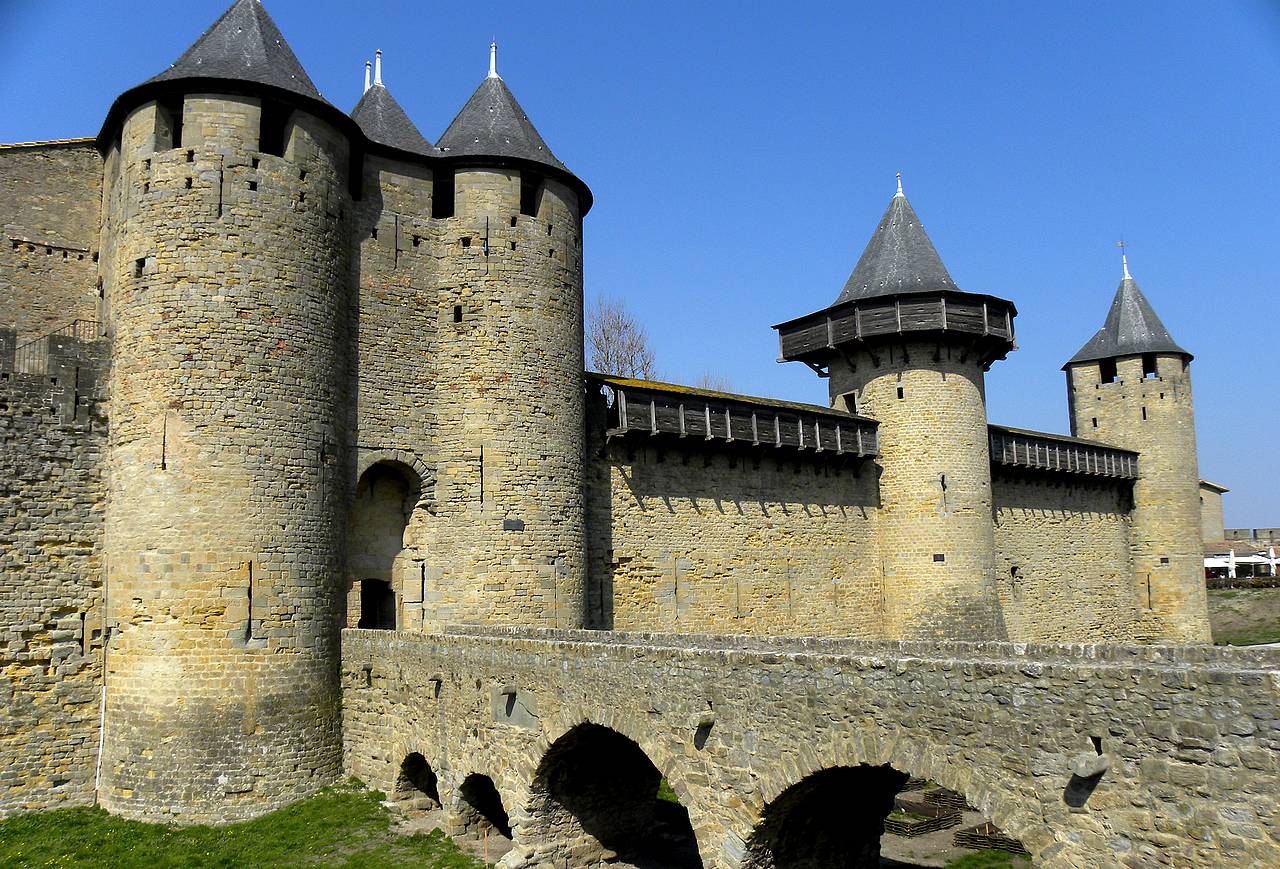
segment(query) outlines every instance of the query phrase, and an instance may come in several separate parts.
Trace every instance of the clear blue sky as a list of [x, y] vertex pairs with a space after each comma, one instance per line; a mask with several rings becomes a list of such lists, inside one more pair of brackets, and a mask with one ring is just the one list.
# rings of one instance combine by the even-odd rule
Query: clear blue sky
[[[1202, 476], [1228, 485], [1227, 525], [1280, 525], [1280, 432], [1274, 408], [1280, 382], [1276, 298], [1280, 256], [1280, 111], [1280, 2], [890, 3], [487, 2], [483, 4], [266, 0], [269, 10], [326, 98], [347, 110], [359, 99], [363, 60], [382, 47], [389, 87], [433, 142], [482, 78], [491, 36], [500, 42], [500, 70], [554, 151], [592, 187], [597, 201], [586, 227], [586, 292], [617, 295], [648, 326], [664, 376], [689, 382], [705, 371], [723, 375], [739, 391], [822, 402], [826, 385], [799, 364], [779, 365], [772, 323], [815, 310], [834, 300], [892, 193], [896, 171], [959, 286], [1013, 299], [1019, 307], [1019, 349], [988, 376], [989, 412], [995, 422], [1066, 432], [1065, 379], [1058, 368], [1101, 324], [1121, 273], [1115, 240], [1127, 239], [1134, 274], [1175, 338], [1193, 352]], [[0, 142], [95, 134], [113, 95], [165, 68], [230, 1], [0, 0]]]

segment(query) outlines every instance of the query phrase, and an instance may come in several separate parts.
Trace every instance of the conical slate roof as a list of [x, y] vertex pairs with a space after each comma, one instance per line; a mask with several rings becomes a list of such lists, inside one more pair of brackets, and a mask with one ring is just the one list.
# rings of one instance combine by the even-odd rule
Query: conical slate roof
[[1193, 357], [1190, 353], [1176, 344], [1133, 278], [1128, 275], [1126, 265], [1126, 274], [1117, 290], [1103, 327], [1069, 360], [1067, 364], [1124, 356], [1140, 355], [1146, 353], [1172, 353]]
[[363, 95], [350, 114], [367, 137], [373, 142], [396, 149], [422, 155], [429, 155], [433, 153], [431, 145], [410, 119], [386, 87], [380, 84], [373, 84]]
[[941, 290], [958, 290], [909, 202], [900, 189], [891, 201], [835, 304], [873, 297]]
[[540, 163], [565, 172], [569, 171], [551, 152], [503, 80], [492, 72], [480, 85], [438, 141], [437, 147], [445, 156], [475, 156], [516, 158]]
[[147, 84], [191, 78], [207, 78], [246, 81], [275, 87], [316, 100], [323, 99], [260, 0], [237, 0], [169, 69], [149, 80]]

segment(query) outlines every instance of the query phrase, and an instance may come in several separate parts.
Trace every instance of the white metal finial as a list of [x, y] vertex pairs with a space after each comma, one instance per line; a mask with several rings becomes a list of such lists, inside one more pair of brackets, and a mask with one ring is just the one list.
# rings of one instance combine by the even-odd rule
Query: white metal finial
[[1128, 268], [1126, 247], [1127, 249], [1127, 244], [1121, 239], [1116, 245], [1122, 250], [1122, 258], [1123, 278], [1130, 281], [1132, 278]]
[[382, 86], [382, 51], [379, 49], [375, 51], [374, 74], [374, 85], [378, 86]]
[[371, 69], [372, 65], [370, 61], [366, 60], [364, 64], [364, 92], [368, 92], [371, 86]]
[[497, 45], [496, 40], [492, 40], [490, 47], [490, 60], [488, 78], [498, 78], [500, 77], [497, 72]]
[[904, 196], [902, 181], [902, 174], [900, 173], [896, 173], [897, 187], [895, 196]]

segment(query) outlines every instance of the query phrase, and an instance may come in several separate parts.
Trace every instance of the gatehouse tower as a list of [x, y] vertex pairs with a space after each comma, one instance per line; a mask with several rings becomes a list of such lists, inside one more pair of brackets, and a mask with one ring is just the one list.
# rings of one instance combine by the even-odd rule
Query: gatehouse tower
[[942, 637], [1004, 638], [1006, 630], [995, 589], [995, 546], [992, 522], [992, 488], [983, 373], [1013, 348], [1014, 304], [996, 297], [962, 291], [953, 281], [903, 191], [899, 186], [837, 300], [825, 310], [779, 325], [783, 360], [802, 360], [829, 379], [831, 405], [873, 418], [878, 422], [881, 465], [879, 531], [886, 636], [900, 638]]
[[105, 160], [102, 279], [113, 342], [105, 545], [108, 642], [100, 800], [111, 811], [139, 818], [221, 822], [255, 815], [303, 796], [339, 776], [341, 762], [337, 671], [340, 604], [338, 579], [347, 484], [349, 305], [346, 216], [349, 212], [349, 118], [323, 100], [260, 3], [239, 0], [167, 70], [116, 99], [99, 137]]
[[1190, 364], [1193, 355], [1176, 343], [1129, 272], [1127, 255], [1122, 255], [1123, 275], [1102, 328], [1065, 365], [1072, 434], [1138, 451], [1141, 456], [1133, 491], [1132, 569], [1142, 618], [1135, 627], [1141, 639], [1163, 638], [1180, 642], [1209, 642], [1210, 638], [1199, 527], [1200, 519], [1199, 480]]

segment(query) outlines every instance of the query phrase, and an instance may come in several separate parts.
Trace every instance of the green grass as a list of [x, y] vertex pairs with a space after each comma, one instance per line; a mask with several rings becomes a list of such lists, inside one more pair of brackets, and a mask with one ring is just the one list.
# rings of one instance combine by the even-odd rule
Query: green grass
[[659, 801], [664, 801], [680, 805], [679, 798], [665, 778], [661, 778], [656, 796]]
[[947, 863], [945, 869], [1014, 869], [1014, 867], [1029, 865], [1025, 859], [1017, 859], [1010, 853], [998, 850], [990, 849], [972, 852]]
[[1280, 642], [1280, 588], [1272, 589], [1237, 589], [1227, 590], [1211, 589], [1207, 591], [1210, 620], [1214, 642], [1219, 645], [1251, 645]]
[[323, 790], [314, 797], [248, 822], [219, 827], [174, 827], [123, 820], [96, 808], [65, 809], [17, 816], [0, 823], [0, 867], [110, 867], [114, 869], [221, 867], [240, 869], [323, 866], [350, 869], [394, 869], [416, 867], [435, 869], [481, 869], [485, 864], [463, 852], [440, 831], [401, 837], [392, 829], [391, 815], [380, 804], [384, 796], [355, 782]]

